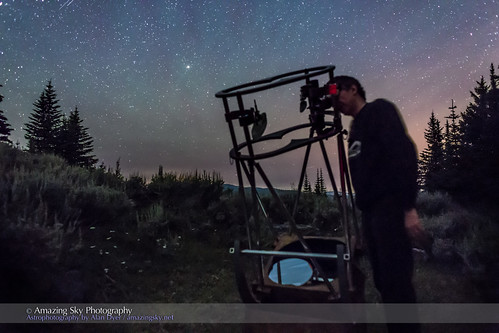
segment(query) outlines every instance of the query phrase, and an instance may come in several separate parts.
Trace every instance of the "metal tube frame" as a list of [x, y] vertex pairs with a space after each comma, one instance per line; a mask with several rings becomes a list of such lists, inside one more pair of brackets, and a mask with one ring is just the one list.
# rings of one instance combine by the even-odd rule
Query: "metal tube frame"
[[[248, 123], [239, 122], [243, 129], [245, 143], [239, 144], [236, 137], [233, 120], [240, 119], [241, 115], [252, 116], [251, 110], [245, 110], [242, 96], [248, 94], [269, 89], [305, 79], [308, 84], [311, 77], [328, 73], [330, 80], [334, 77], [334, 66], [322, 66], [293, 72], [227, 89], [216, 94], [216, 97], [222, 98], [233, 147], [229, 155], [235, 160], [240, 195], [243, 202], [243, 210], [249, 249], [240, 251], [241, 254], [259, 255], [258, 274], [258, 284], [263, 288], [263, 256], [287, 256], [303, 258], [309, 258], [333, 296], [338, 295], [328, 280], [316, 258], [338, 259], [337, 254], [317, 254], [312, 252], [295, 222], [295, 217], [312, 144], [319, 142], [327, 170], [342, 217], [342, 223], [345, 233], [346, 252], [341, 259], [346, 261], [347, 268], [348, 284], [352, 290], [352, 279], [349, 268], [351, 253], [350, 233], [347, 196], [350, 195], [354, 230], [358, 235], [358, 227], [354, 212], [355, 208], [348, 167], [343, 143], [345, 132], [342, 127], [339, 112], [334, 112], [335, 118], [333, 123], [334, 131], [325, 134], [321, 133], [314, 136], [314, 129], [310, 127], [310, 134], [308, 139], [293, 143], [282, 149], [261, 155], [255, 154], [253, 147], [254, 143], [269, 139], [280, 139], [286, 134], [294, 130], [305, 128], [308, 125], [300, 125], [271, 134], [265, 136], [257, 140], [252, 140]], [[276, 234], [260, 200], [256, 188], [256, 176], [257, 172], [262, 179], [287, 218], [292, 232], [296, 234], [305, 251], [299, 252], [265, 251], [260, 249], [260, 210], [275, 237]], [[306, 150], [299, 181], [297, 195], [292, 213], [288, 211], [257, 160], [271, 157], [306, 146]], [[341, 196], [337, 187], [324, 143], [324, 140], [337, 135], [337, 145], [340, 175]], [[244, 188], [243, 173], [245, 174], [251, 189], [251, 209], [248, 209]], [[231, 97], [236, 97], [238, 110], [232, 112], [227, 101]], [[251, 221], [254, 222], [255, 239], [253, 239], [251, 231]], [[242, 148], [247, 148], [248, 153], [244, 155], [240, 152]]]

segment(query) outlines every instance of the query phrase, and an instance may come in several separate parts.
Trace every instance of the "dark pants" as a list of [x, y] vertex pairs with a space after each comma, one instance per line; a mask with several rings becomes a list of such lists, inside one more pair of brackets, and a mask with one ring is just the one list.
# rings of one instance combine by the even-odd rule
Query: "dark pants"
[[[413, 259], [411, 242], [406, 232], [404, 222], [405, 215], [403, 209], [393, 201], [387, 200], [383, 200], [375, 205], [371, 208], [363, 211], [363, 227], [373, 273], [374, 281], [376, 287], [380, 293], [384, 303], [416, 303], [416, 298], [412, 282], [413, 268], [414, 264]], [[389, 324], [388, 328], [390, 332], [419, 332], [419, 325], [395, 325]]]

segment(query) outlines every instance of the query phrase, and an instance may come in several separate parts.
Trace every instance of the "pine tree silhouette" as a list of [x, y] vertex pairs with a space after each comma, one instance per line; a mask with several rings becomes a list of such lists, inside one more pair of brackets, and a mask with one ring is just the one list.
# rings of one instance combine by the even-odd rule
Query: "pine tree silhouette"
[[423, 188], [429, 191], [434, 191], [438, 189], [438, 180], [439, 172], [442, 171], [444, 158], [442, 127], [440, 126], [440, 122], [436, 117], [434, 112], [432, 111], [428, 124], [428, 128], [424, 131], [424, 136], [428, 146], [420, 153], [419, 168], [419, 173], [421, 178], [420, 182]]
[[60, 143], [59, 141], [61, 125], [61, 113], [59, 110], [60, 106], [58, 104], [57, 96], [50, 80], [37, 101], [33, 103], [34, 107], [33, 112], [29, 117], [29, 122], [25, 125], [26, 131], [25, 137], [28, 141], [28, 151], [35, 153], [60, 153]]
[[321, 195], [326, 195], [326, 191], [325, 180], [324, 180], [322, 168], [320, 170], [320, 177], [319, 181], [320, 187]]
[[303, 192], [306, 193], [312, 193], [312, 190], [311, 185], [308, 178], [308, 176], [305, 172], [304, 181]]
[[464, 149], [472, 147], [478, 143], [483, 127], [483, 123], [486, 118], [484, 114], [486, 106], [486, 97], [490, 87], [485, 81], [483, 75], [480, 81], [476, 81], [477, 85], [470, 93], [473, 100], [462, 114], [460, 124], [460, 138]]
[[499, 75], [496, 75], [495, 72], [495, 68], [493, 63], [491, 63], [490, 68], [490, 85], [492, 90], [494, 90], [498, 88], [499, 86]]
[[456, 167], [458, 158], [459, 150], [459, 145], [460, 141], [459, 136], [460, 131], [459, 128], [459, 123], [458, 121], [460, 117], [454, 110], [458, 107], [454, 104], [454, 100], [451, 100], [451, 105], [449, 108], [451, 111], [449, 116], [445, 117], [447, 119], [446, 123], [446, 127], [444, 139], [444, 169], [450, 170]]
[[[0, 109], [0, 142], [8, 142], [6, 143], [12, 144], [12, 142], [9, 138], [9, 136], [12, 130], [12, 128], [8, 122], [7, 118], [3, 115], [4, 111]], [[4, 97], [0, 93], [0, 102], [2, 102]], [[0, 87], [4, 87], [1, 84]]]
[[317, 169], [317, 176], [314, 188], [314, 193], [317, 195], [325, 195], [326, 193], [325, 183], [324, 180], [323, 176], [322, 169]]
[[93, 140], [88, 133], [88, 129], [82, 125], [83, 121], [81, 118], [77, 107], [75, 107], [74, 111], [70, 112], [69, 118], [63, 117], [62, 124], [62, 128], [60, 132], [61, 155], [69, 164], [84, 167], [93, 167], [97, 161], [94, 155], [91, 154], [93, 150]]
[[456, 107], [453, 102], [449, 108], [451, 112], [447, 119], [445, 135], [443, 139], [440, 124], [433, 111], [424, 136], [429, 146], [420, 155], [419, 165], [420, 177], [420, 182], [426, 190], [432, 191], [437, 190], [447, 192], [457, 199], [468, 203], [490, 203], [494, 205], [499, 201], [499, 141], [499, 88], [499, 77], [495, 73], [495, 67], [491, 63], [490, 70], [490, 85], [482, 76], [470, 94], [473, 100], [459, 116], [455, 112]]
[[499, 183], [499, 138], [497, 134], [499, 130], [499, 90], [493, 64], [490, 66], [490, 86], [482, 76], [480, 81], [476, 81], [477, 85], [470, 93], [473, 100], [461, 115], [460, 126], [460, 155], [457, 167], [461, 185], [456, 191], [459, 195], [469, 198], [472, 196], [468, 193], [473, 193], [472, 200], [499, 200], [499, 194], [497, 190]]

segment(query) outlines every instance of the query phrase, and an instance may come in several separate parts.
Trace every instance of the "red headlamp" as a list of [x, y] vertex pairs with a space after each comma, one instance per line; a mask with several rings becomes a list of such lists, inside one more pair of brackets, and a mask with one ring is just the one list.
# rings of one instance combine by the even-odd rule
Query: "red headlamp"
[[326, 87], [326, 95], [338, 95], [339, 91], [337, 85], [338, 84], [328, 84]]

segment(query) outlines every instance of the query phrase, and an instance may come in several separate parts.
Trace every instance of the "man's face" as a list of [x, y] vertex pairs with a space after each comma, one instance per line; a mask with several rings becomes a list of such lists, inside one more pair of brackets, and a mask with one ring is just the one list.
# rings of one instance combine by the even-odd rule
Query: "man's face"
[[334, 108], [339, 110], [342, 114], [346, 115], [353, 116], [354, 108], [354, 93], [356, 92], [356, 88], [357, 87], [353, 86], [348, 88], [344, 87], [340, 87], [338, 94], [334, 99], [333, 104]]

